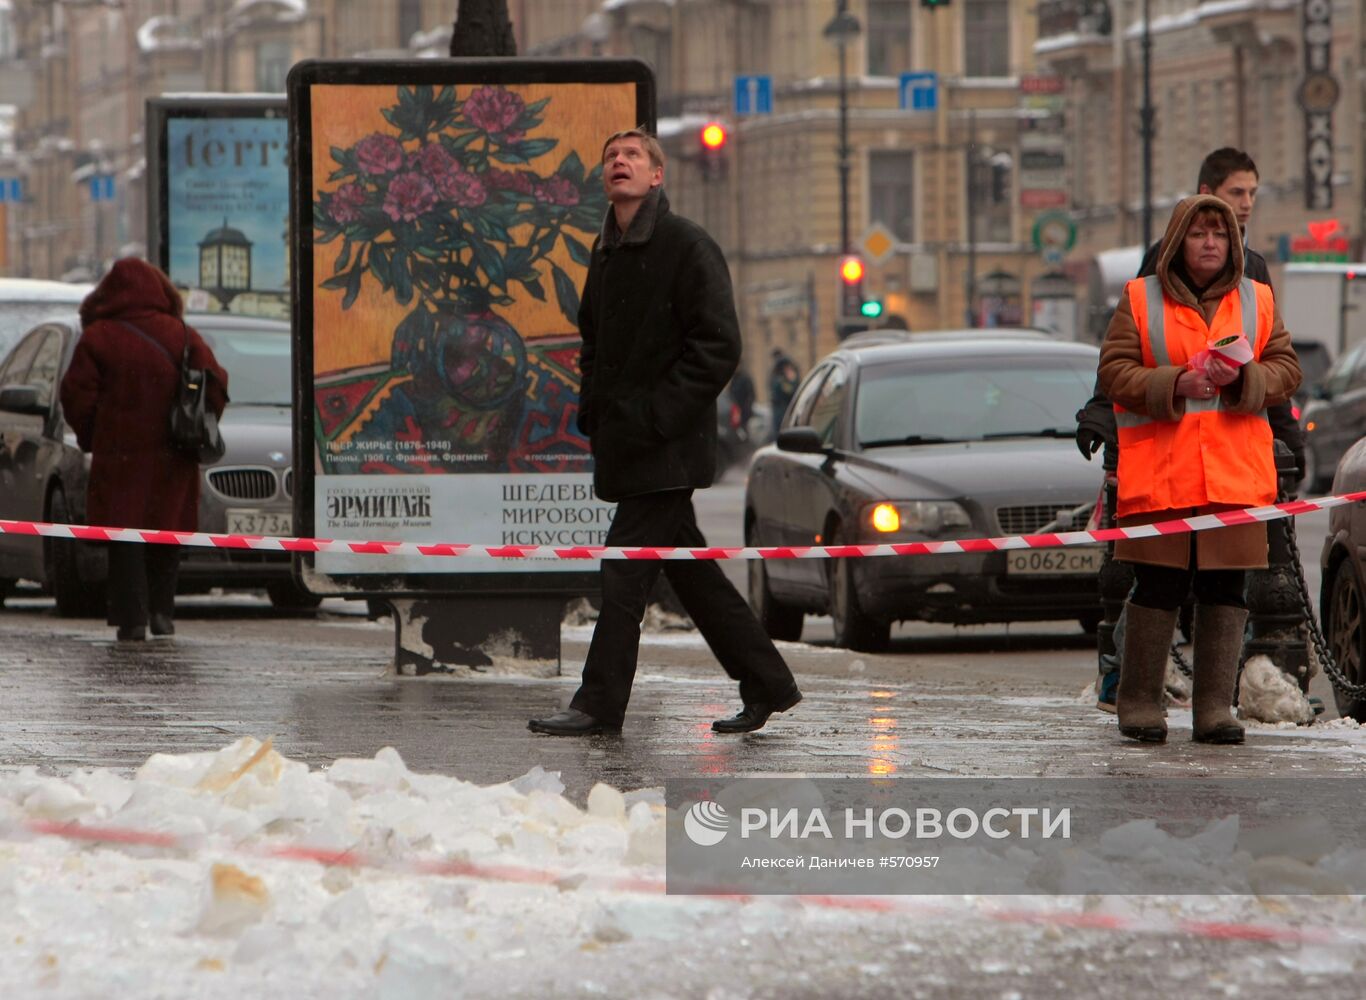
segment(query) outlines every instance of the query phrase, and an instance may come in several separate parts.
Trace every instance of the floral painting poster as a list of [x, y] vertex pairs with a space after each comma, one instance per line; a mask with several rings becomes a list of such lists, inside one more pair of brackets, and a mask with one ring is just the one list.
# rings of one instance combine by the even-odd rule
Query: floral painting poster
[[[579, 389], [577, 312], [592, 245], [607, 210], [599, 153], [608, 134], [638, 123], [637, 83], [481, 83], [466, 84], [313, 84], [309, 89], [309, 114], [314, 514], [317, 533], [341, 538], [365, 534], [487, 544], [601, 545], [611, 509], [592, 496], [590, 443], [576, 429]], [[319, 559], [325, 572], [419, 571], [392, 559]], [[460, 565], [421, 566], [422, 572], [565, 568], [561, 565], [477, 566], [463, 559]]]

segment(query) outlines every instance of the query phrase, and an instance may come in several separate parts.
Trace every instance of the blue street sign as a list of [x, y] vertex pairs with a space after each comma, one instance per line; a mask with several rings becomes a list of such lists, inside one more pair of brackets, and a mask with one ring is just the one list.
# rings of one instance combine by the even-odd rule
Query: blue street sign
[[901, 73], [899, 79], [899, 106], [901, 110], [930, 111], [937, 111], [938, 99], [937, 75], [934, 71]]
[[23, 198], [23, 187], [21, 178], [12, 177], [8, 178], [0, 178], [0, 203], [7, 202], [21, 202]]
[[772, 114], [772, 77], [768, 75], [741, 75], [735, 77], [734, 93], [735, 101], [734, 107], [736, 116], [754, 114]]
[[92, 201], [111, 201], [115, 199], [115, 176], [108, 174], [103, 175], [93, 175], [90, 179], [90, 193]]

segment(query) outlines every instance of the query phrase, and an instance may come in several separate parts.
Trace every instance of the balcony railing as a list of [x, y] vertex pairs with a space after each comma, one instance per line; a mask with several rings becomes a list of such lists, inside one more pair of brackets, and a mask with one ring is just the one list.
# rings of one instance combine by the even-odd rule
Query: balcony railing
[[1039, 22], [1038, 38], [1042, 40], [1059, 36], [1068, 35], [1109, 37], [1113, 26], [1109, 0], [1040, 0], [1037, 7]]

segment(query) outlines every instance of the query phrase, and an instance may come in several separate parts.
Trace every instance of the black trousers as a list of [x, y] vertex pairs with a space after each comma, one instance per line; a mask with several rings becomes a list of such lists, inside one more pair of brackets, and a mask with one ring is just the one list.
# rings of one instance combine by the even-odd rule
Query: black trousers
[[[795, 688], [794, 676], [742, 597], [713, 560], [677, 561], [604, 559], [601, 572], [602, 606], [586, 658], [581, 686], [570, 705], [611, 726], [619, 726], [624, 718], [636, 669], [641, 625], [650, 592], [661, 570], [724, 670], [739, 683], [740, 695], [745, 704], [777, 700]], [[702, 547], [707, 544], [696, 522], [690, 489], [633, 496], [620, 501], [605, 543], [610, 546]]]
[[1192, 565], [1185, 569], [1134, 563], [1136, 585], [1131, 601], [1142, 607], [1169, 611], [1178, 609], [1193, 590], [1196, 603], [1202, 605], [1223, 605], [1246, 609], [1245, 592], [1246, 570], [1201, 570], [1194, 566], [1194, 557], [1192, 553]]
[[148, 625], [149, 613], [172, 619], [180, 556], [179, 546], [130, 543], [111, 543], [109, 547], [108, 612], [108, 624], [123, 627], [136, 627]]

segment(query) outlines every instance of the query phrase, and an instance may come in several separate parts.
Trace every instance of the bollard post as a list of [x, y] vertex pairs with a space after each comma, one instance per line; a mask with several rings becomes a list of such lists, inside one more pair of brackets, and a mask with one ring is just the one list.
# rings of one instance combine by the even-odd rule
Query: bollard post
[[[1255, 655], [1265, 655], [1283, 672], [1303, 690], [1307, 690], [1310, 677], [1310, 666], [1305, 629], [1304, 600], [1299, 591], [1298, 578], [1290, 544], [1290, 532], [1294, 530], [1293, 518], [1281, 518], [1267, 523], [1269, 551], [1267, 569], [1251, 571], [1248, 576], [1247, 601], [1249, 612], [1249, 634], [1243, 649], [1243, 663]], [[1298, 474], [1292, 454], [1283, 442], [1275, 441], [1275, 454], [1281, 501], [1286, 498]]]
[[[1133, 570], [1129, 564], [1117, 561], [1113, 558], [1114, 546], [1113, 542], [1107, 544], [1097, 583], [1104, 617], [1097, 628], [1097, 652], [1100, 671], [1106, 673], [1106, 664], [1117, 662], [1118, 653], [1114, 637], [1116, 624], [1133, 583]], [[1117, 449], [1107, 444], [1104, 450], [1104, 463], [1105, 483], [1102, 528], [1115, 527], [1117, 495]]]

